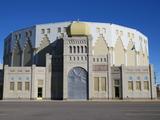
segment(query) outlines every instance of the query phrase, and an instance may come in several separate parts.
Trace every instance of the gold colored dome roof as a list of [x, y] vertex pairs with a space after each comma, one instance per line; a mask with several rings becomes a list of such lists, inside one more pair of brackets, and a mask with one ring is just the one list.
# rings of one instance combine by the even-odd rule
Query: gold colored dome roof
[[71, 36], [86, 36], [90, 35], [90, 29], [88, 24], [83, 22], [75, 22], [71, 24], [70, 30]]

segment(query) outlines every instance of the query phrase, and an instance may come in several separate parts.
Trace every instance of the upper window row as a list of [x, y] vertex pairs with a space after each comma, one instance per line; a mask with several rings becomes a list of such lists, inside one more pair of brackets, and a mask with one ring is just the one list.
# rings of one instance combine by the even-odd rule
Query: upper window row
[[47, 32], [47, 34], [49, 34], [51, 30], [49, 29], [51, 28], [46, 28], [48, 29], [41, 29], [41, 33], [44, 34]]
[[96, 30], [97, 33], [106, 33], [106, 28], [101, 28], [97, 27]]
[[16, 34], [15, 37], [16, 41], [18, 39], [21, 39], [21, 34]]
[[67, 31], [67, 27], [58, 27], [57, 31], [58, 33], [65, 32]]
[[[57, 33], [67, 32], [65, 31], [67, 31], [67, 27], [58, 27], [57, 29]], [[51, 31], [51, 29], [49, 28], [45, 29], [41, 29], [41, 33], [43, 34], [47, 33], [48, 35]]]
[[32, 35], [32, 31], [27, 31], [25, 34], [26, 37], [31, 37]]
[[123, 35], [123, 31], [121, 30], [116, 30], [116, 34], [119, 35], [123, 36], [121, 35]]
[[[116, 34], [122, 36], [123, 35], [123, 31], [121, 30], [116, 30], [116, 32], [115, 30]], [[134, 33], [128, 32], [128, 37], [130, 38], [134, 38]]]
[[87, 53], [87, 46], [69, 46], [69, 53]]
[[[32, 35], [32, 31], [30, 30], [25, 32], [25, 37], [31, 37]], [[21, 39], [21, 34], [19, 33], [17, 34], [15, 34], [15, 38], [16, 40]]]

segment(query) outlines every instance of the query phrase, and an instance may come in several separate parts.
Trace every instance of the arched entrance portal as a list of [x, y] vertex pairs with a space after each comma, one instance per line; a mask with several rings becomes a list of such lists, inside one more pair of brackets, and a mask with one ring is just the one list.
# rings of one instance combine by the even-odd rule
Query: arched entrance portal
[[88, 91], [88, 84], [87, 75], [87, 71], [84, 69], [80, 67], [76, 67], [72, 68], [69, 72], [68, 77], [68, 99], [87, 99], [88, 93], [87, 95]]

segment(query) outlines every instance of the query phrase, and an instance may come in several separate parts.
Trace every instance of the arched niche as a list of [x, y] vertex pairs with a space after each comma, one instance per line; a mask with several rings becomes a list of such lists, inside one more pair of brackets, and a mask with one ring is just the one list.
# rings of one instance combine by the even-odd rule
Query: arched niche
[[79, 67], [75, 67], [71, 69], [68, 74], [68, 99], [87, 99], [88, 93], [88, 86], [87, 71], [83, 68]]
[[32, 60], [33, 52], [32, 47], [30, 41], [27, 41], [25, 44], [23, 52], [23, 66], [31, 66], [32, 64]]
[[22, 56], [22, 52], [18, 41], [17, 41], [14, 47], [12, 55], [13, 55], [13, 60], [12, 65], [15, 66], [21, 66], [21, 62], [22, 58], [21, 60]]

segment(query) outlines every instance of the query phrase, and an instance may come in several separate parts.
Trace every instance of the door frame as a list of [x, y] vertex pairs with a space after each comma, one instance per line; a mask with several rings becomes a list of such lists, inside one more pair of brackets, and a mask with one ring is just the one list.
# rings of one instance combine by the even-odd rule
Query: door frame
[[[42, 100], [43, 96], [43, 87], [39, 87], [37, 89], [37, 100]], [[41, 97], [39, 97], [39, 89], [41, 88]]]
[[[114, 96], [111, 98], [116, 99], [122, 99], [122, 83], [121, 79], [113, 79], [113, 89], [112, 89], [113, 91], [112, 95]], [[120, 88], [119, 89], [119, 97], [116, 97], [116, 87]], [[117, 85], [115, 85], [115, 81], [118, 80], [119, 82], [119, 84]]]

